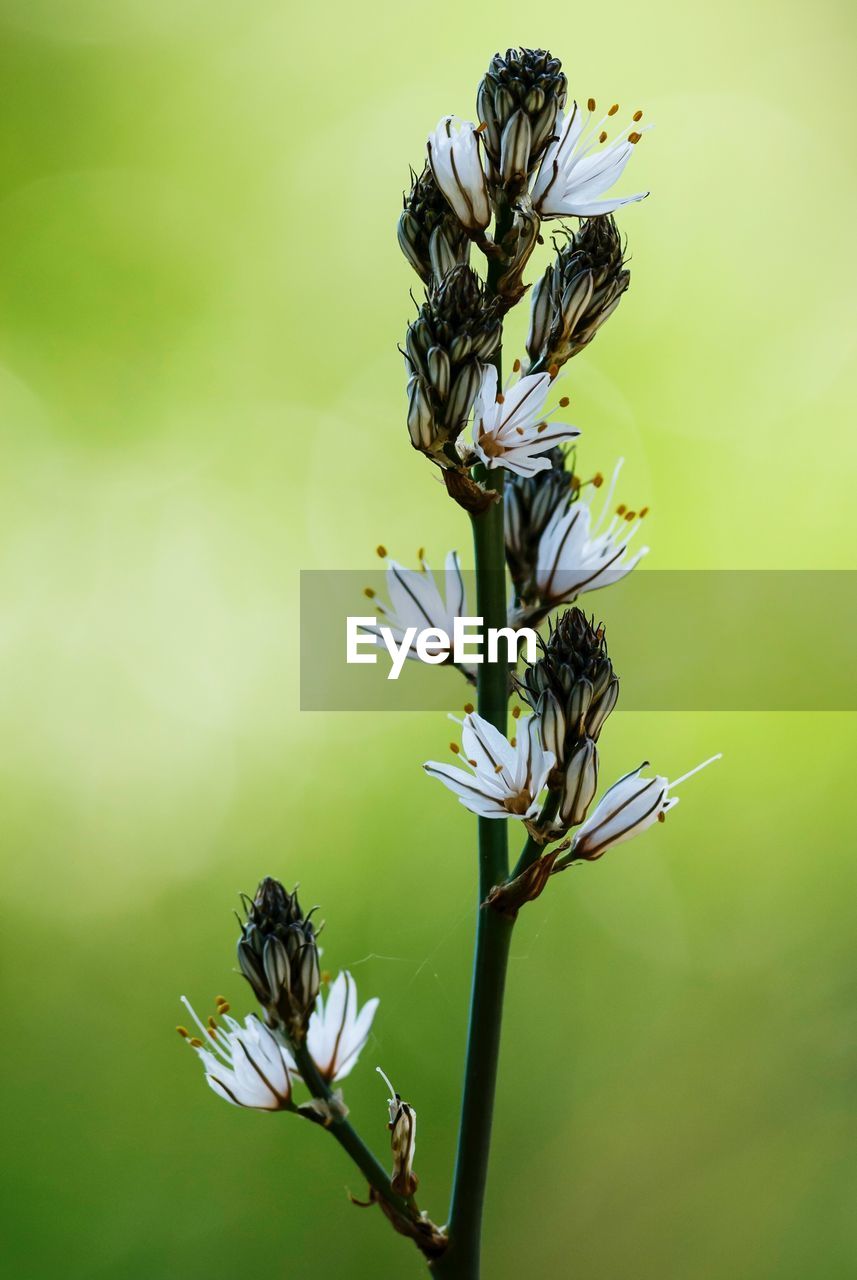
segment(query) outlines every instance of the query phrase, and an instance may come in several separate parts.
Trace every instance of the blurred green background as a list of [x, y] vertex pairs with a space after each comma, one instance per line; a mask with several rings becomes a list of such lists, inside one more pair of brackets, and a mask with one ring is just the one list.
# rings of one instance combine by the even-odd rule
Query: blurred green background
[[[0, 433], [0, 608], [4, 1070], [3, 1275], [221, 1280], [240, 1272], [322, 1277], [419, 1277], [420, 1261], [376, 1213], [353, 1210], [344, 1189], [363, 1190], [333, 1142], [291, 1118], [242, 1113], [218, 1102], [173, 1031], [182, 990], [205, 1009], [216, 990], [249, 1011], [249, 995], [234, 972], [232, 907], [264, 872], [299, 881], [326, 918], [325, 963], [352, 968], [362, 994], [382, 997], [375, 1035], [346, 1090], [355, 1121], [385, 1149], [383, 1066], [419, 1113], [418, 1167], [426, 1206], [442, 1220], [448, 1194], [465, 1023], [474, 882], [471, 820], [418, 769], [450, 736], [439, 716], [299, 714], [296, 599], [299, 568], [365, 568], [379, 539], [405, 561], [423, 544], [436, 565], [450, 545], [469, 553], [467, 524], [406, 440], [399, 340], [413, 309], [393, 230], [408, 167], [442, 113], [469, 114], [487, 57], [509, 43], [547, 44], [564, 59], [574, 93], [643, 108], [657, 124], [636, 155], [623, 189], [654, 192], [621, 216], [633, 256], [631, 293], [569, 379], [584, 469], [627, 455], [625, 500], [650, 503], [651, 568], [854, 568], [854, 334], [853, 7], [841, 0], [595, 7], [318, 4], [205, 0], [0, 0]], [[648, 758], [672, 776], [721, 748], [725, 761], [690, 784], [668, 825], [559, 880], [523, 917], [515, 938], [487, 1227], [487, 1277], [576, 1275], [581, 1280], [830, 1280], [854, 1274], [855, 1028], [853, 802], [854, 718], [844, 715], [616, 714], [603, 743], [606, 778]]]

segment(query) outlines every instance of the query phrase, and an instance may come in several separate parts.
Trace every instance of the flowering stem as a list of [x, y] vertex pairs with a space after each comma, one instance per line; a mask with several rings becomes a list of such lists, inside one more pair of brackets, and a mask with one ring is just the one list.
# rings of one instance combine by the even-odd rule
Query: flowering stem
[[406, 1199], [392, 1190], [388, 1173], [345, 1117], [338, 1114], [331, 1087], [321, 1074], [304, 1041], [299, 1045], [291, 1045], [291, 1050], [302, 1079], [313, 1097], [332, 1104], [333, 1120], [326, 1127], [355, 1163], [370, 1185], [372, 1201], [381, 1202], [385, 1213], [397, 1231], [411, 1237], [428, 1256], [435, 1256], [445, 1243], [436, 1228], [420, 1214], [413, 1197]]
[[[480, 909], [478, 913], [463, 1099], [450, 1216], [448, 1249], [434, 1265], [436, 1275], [473, 1280], [479, 1275], [480, 1240], [500, 1042], [503, 996], [513, 922], [496, 912]], [[506, 602], [505, 560], [501, 471], [491, 471], [480, 478], [502, 496], [485, 512], [473, 518], [477, 599], [477, 611], [485, 627], [505, 626]], [[507, 830], [505, 821], [480, 818], [478, 822], [479, 870], [479, 904], [484, 903], [491, 889], [508, 876]], [[478, 666], [477, 697], [479, 714], [501, 730], [506, 730], [509, 685], [507, 667], [502, 661]]]

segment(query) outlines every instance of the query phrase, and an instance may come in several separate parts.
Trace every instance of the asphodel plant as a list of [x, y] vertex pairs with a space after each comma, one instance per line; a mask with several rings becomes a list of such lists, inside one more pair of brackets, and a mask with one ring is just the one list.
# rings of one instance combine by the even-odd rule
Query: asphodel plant
[[[354, 1162], [367, 1188], [354, 1201], [379, 1207], [396, 1231], [413, 1241], [436, 1276], [474, 1280], [480, 1272], [481, 1237], [509, 948], [518, 913], [570, 865], [593, 860], [660, 821], [679, 801], [674, 788], [703, 764], [672, 781], [640, 764], [599, 794], [599, 741], [620, 694], [603, 627], [574, 602], [630, 574], [648, 549], [634, 542], [648, 509], [616, 502], [620, 462], [607, 483], [599, 470], [581, 479], [575, 444], [580, 429], [566, 422], [568, 369], [617, 309], [629, 285], [625, 246], [612, 214], [649, 193], [613, 193], [647, 128], [640, 110], [625, 112], [571, 95], [560, 62], [547, 51], [521, 48], [494, 55], [476, 93], [477, 122], [445, 116], [431, 133], [398, 222], [398, 241], [425, 292], [404, 339], [409, 441], [439, 473], [471, 524], [475, 564], [475, 610], [486, 628], [542, 627], [538, 651], [524, 667], [498, 655], [459, 665], [469, 697], [450, 759], [424, 765], [475, 817], [475, 952], [459, 1129], [449, 1213], [428, 1216], [415, 1170], [416, 1113], [387, 1080], [389, 1156], [381, 1162], [354, 1128], [340, 1087], [367, 1046], [378, 1000], [359, 1005], [352, 974], [323, 977], [313, 917], [277, 879], [265, 878], [243, 908], [237, 960], [259, 1008], [240, 1022], [219, 995], [213, 1013], [178, 1029], [201, 1059], [211, 1090], [235, 1106], [300, 1116], [331, 1135]], [[449, 636], [454, 619], [470, 611], [456, 551], [448, 553], [443, 591], [423, 559], [410, 570], [378, 550], [387, 561], [387, 602], [369, 591], [384, 626], [401, 642], [421, 627]], [[503, 377], [504, 317], [527, 298], [531, 309], [526, 344]], [[532, 253], [545, 241], [544, 223], [553, 223], [553, 259], [535, 284], [526, 278]], [[510, 861], [509, 832], [520, 838]], [[442, 648], [432, 660], [454, 661]]]

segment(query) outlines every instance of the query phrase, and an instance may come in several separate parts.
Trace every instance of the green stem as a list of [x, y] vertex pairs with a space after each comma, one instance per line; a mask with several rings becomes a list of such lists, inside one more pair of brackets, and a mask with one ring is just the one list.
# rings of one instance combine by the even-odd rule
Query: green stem
[[[500, 1044], [503, 997], [513, 922], [480, 906], [478, 913], [463, 1099], [450, 1216], [448, 1249], [434, 1265], [436, 1275], [472, 1280], [479, 1276], [480, 1242]], [[497, 501], [484, 514], [473, 517], [478, 612], [484, 628], [506, 625], [506, 584], [502, 501]], [[508, 876], [507, 827], [503, 820], [478, 819], [479, 872], [479, 905], [484, 902], [492, 888]], [[502, 731], [506, 730], [509, 685], [507, 665], [501, 661], [478, 666], [477, 693], [478, 713]], [[495, 470], [482, 478], [502, 495], [503, 473]]]
[[[478, 818], [479, 889], [474, 960], [462, 1106], [448, 1232], [449, 1244], [442, 1256], [431, 1265], [434, 1273], [449, 1280], [479, 1280], [481, 1233], [500, 1045], [504, 990], [513, 922], [496, 912], [481, 908], [491, 889], [508, 877], [507, 823], [501, 820]], [[484, 628], [506, 626], [506, 590], [503, 485], [504, 471], [478, 469], [480, 482], [499, 497], [484, 513], [472, 517], [476, 577], [477, 611]], [[507, 725], [509, 686], [507, 665], [500, 661], [491, 664], [484, 662], [477, 667], [477, 704], [479, 714], [505, 734]], [[511, 226], [513, 214], [505, 200], [497, 206], [494, 239], [499, 244]], [[486, 287], [489, 294], [495, 293], [504, 264], [495, 256], [488, 263]], [[499, 349], [494, 361], [500, 379], [502, 372], [502, 357]]]
[[[419, 1213], [414, 1202], [396, 1194], [391, 1188], [389, 1172], [383, 1167], [346, 1118], [337, 1117], [334, 1103], [334, 1118], [328, 1127], [329, 1131], [355, 1163], [370, 1185], [387, 1207], [392, 1218], [398, 1220], [397, 1228], [410, 1235], [415, 1221], [419, 1219]], [[300, 1046], [291, 1045], [291, 1050], [303, 1081], [314, 1098], [330, 1103], [334, 1093], [320, 1072], [304, 1041]]]

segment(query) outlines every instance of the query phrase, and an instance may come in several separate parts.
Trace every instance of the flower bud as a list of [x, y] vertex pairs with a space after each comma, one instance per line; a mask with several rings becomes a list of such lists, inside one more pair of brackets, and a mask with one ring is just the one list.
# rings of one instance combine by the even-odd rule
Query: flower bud
[[596, 793], [598, 776], [598, 753], [594, 741], [587, 737], [572, 752], [566, 768], [559, 810], [559, 818], [564, 828], [578, 825], [583, 822]]
[[412, 173], [412, 189], [404, 198], [404, 207], [398, 223], [398, 239], [402, 251], [414, 269], [426, 284], [431, 283], [433, 277], [440, 281], [455, 266], [469, 262], [470, 240], [450, 209], [448, 202], [436, 183], [430, 167], [426, 167], [419, 177]]
[[542, 643], [542, 656], [523, 673], [522, 692], [539, 718], [543, 740], [556, 757], [556, 766], [549, 786], [562, 789], [560, 815], [564, 826], [575, 825], [582, 821], [595, 793], [598, 764], [596, 746], [598, 736], [618, 697], [618, 681], [607, 653], [603, 627], [597, 627], [577, 607], [567, 611], [551, 627], [547, 641]]
[[518, 598], [522, 600], [530, 600], [537, 594], [535, 580], [540, 539], [556, 510], [567, 507], [572, 495], [573, 473], [567, 470], [567, 456], [557, 446], [545, 455], [551, 461], [551, 468], [526, 478], [510, 472], [507, 477], [505, 487], [505, 528], [506, 558]]
[[[493, 169], [507, 182], [518, 183], [534, 171], [554, 133], [558, 112], [565, 106], [567, 83], [560, 61], [544, 50], [521, 48], [507, 50], [504, 56], [498, 53], [493, 57], [478, 90], [477, 103], [479, 117], [484, 127], [484, 145]], [[514, 139], [509, 133], [509, 126], [517, 116], [526, 121], [526, 134], [520, 119], [514, 126]], [[513, 145], [516, 160], [512, 164]]]
[[237, 951], [240, 968], [266, 1013], [269, 1024], [282, 1028], [292, 1040], [303, 1040], [319, 990], [320, 978], [316, 933], [310, 915], [305, 917], [301, 911], [296, 892], [289, 894], [280, 882], [267, 876], [260, 884], [252, 901], [246, 900], [247, 920], [242, 925]]
[[496, 352], [501, 332], [496, 300], [487, 298], [478, 277], [467, 266], [455, 266], [442, 280], [431, 285], [416, 320], [409, 327], [405, 342], [406, 364], [410, 375], [408, 385], [408, 426], [412, 444], [445, 468], [452, 464], [445, 450], [463, 430], [481, 384], [484, 365]]
[[412, 1168], [415, 1151], [416, 1113], [393, 1088], [388, 1078], [381, 1068], [377, 1066], [377, 1071], [381, 1076], [391, 1093], [388, 1099], [389, 1119], [388, 1127], [391, 1133], [391, 1145], [393, 1160], [393, 1169], [391, 1179], [391, 1188], [398, 1194], [406, 1198], [413, 1196], [418, 1186], [418, 1180]]
[[577, 231], [557, 248], [557, 256], [533, 290], [530, 325], [526, 346], [533, 368], [546, 369], [552, 366], [560, 367], [587, 345], [616, 308], [630, 282], [630, 272], [625, 269], [621, 239], [613, 217], [599, 216], [582, 221]]

